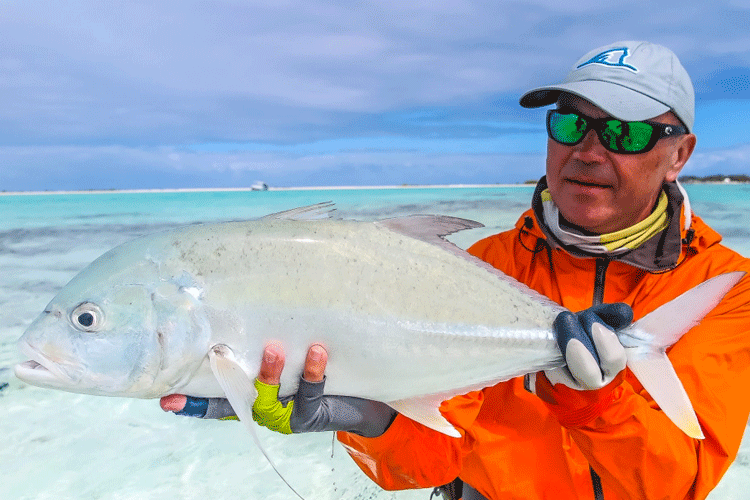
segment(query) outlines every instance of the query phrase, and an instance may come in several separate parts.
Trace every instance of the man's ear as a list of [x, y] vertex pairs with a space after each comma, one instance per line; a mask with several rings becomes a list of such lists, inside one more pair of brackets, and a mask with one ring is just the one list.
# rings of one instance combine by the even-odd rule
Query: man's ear
[[666, 181], [671, 182], [675, 181], [684, 166], [692, 154], [694, 150], [697, 140], [696, 136], [693, 134], [686, 134], [677, 138], [678, 141], [675, 145], [670, 157], [671, 165], [666, 174]]

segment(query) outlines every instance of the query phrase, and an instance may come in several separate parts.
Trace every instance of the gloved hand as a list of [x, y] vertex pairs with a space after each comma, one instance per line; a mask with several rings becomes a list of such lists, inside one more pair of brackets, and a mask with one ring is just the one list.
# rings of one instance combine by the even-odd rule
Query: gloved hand
[[199, 398], [177, 394], [173, 394], [161, 398], [160, 403], [163, 410], [173, 412], [177, 415], [195, 417], [209, 419], [236, 419], [236, 414], [226, 398]]
[[[324, 395], [325, 376], [324, 372], [327, 361], [327, 353], [321, 346], [315, 345], [309, 351], [297, 393], [290, 397], [278, 399], [279, 380], [284, 364], [284, 354], [280, 346], [271, 345], [266, 348], [258, 378], [254, 383], [259, 394], [253, 406], [253, 419], [261, 425], [280, 433], [291, 433], [333, 431], [347, 431], [367, 437], [378, 437], [390, 426], [397, 413], [384, 403], [353, 397]], [[166, 411], [174, 411], [179, 415], [197, 416], [204, 418], [227, 418], [234, 414], [227, 400], [219, 398], [208, 399], [177, 395], [162, 398], [161, 406]]]
[[553, 326], [560, 349], [566, 361], [567, 366], [545, 371], [545, 375], [552, 384], [562, 384], [577, 390], [594, 390], [607, 386], [626, 366], [625, 350], [614, 332], [626, 327], [632, 322], [633, 316], [632, 308], [623, 303], [597, 305], [574, 314], [567, 311], [558, 314]]

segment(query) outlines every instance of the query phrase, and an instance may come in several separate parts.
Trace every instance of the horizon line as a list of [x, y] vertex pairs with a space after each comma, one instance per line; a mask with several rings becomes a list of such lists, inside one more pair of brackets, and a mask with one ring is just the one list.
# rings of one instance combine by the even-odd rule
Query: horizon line
[[524, 183], [492, 183], [488, 184], [419, 184], [347, 186], [311, 186], [289, 187], [269, 187], [265, 189], [255, 189], [248, 187], [202, 188], [165, 188], [105, 189], [71, 190], [19, 191], [1, 191], [0, 196], [31, 195], [91, 194], [101, 194], [122, 193], [126, 194], [159, 193], [204, 192], [252, 192], [275, 191], [349, 190], [386, 189], [433, 189], [473, 188], [496, 187], [532, 187], [536, 184]]

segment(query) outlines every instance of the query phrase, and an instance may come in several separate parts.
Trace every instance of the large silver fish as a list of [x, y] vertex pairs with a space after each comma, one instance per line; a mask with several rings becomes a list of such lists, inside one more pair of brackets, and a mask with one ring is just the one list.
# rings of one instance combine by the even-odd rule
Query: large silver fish
[[[338, 220], [312, 220], [327, 211], [327, 204], [284, 212], [255, 221], [197, 225], [151, 235], [121, 245], [98, 258], [62, 289], [19, 340], [20, 350], [31, 360], [16, 366], [15, 375], [31, 384], [73, 392], [139, 398], [155, 398], [174, 393], [208, 397], [228, 397], [242, 419], [256, 395], [248, 382], [258, 371], [262, 350], [269, 341], [281, 342], [287, 352], [287, 366], [301, 368], [309, 344], [322, 343], [329, 352], [327, 393], [362, 397], [385, 402], [400, 412], [450, 436], [458, 434], [436, 409], [444, 399], [530, 372], [559, 367], [564, 363], [550, 326], [561, 307], [444, 240], [443, 236], [482, 224], [452, 217], [414, 216], [368, 223]], [[708, 281], [619, 333], [629, 355], [628, 364], [667, 415], [690, 436], [702, 436], [689, 400], [663, 351], [709, 312], [743, 274], [731, 272]], [[281, 395], [295, 393], [299, 373], [290, 368], [284, 372]]]

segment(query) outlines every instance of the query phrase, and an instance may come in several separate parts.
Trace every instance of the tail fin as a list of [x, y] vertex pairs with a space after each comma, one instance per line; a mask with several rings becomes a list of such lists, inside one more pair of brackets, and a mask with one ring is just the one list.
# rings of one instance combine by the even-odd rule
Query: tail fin
[[700, 439], [704, 437], [696, 415], [686, 392], [665, 352], [666, 348], [674, 344], [720, 302], [726, 293], [744, 276], [745, 272], [730, 272], [710, 279], [684, 293], [675, 299], [661, 306], [618, 334], [620, 340], [626, 349], [628, 367], [668, 417], [684, 432], [691, 437]]

